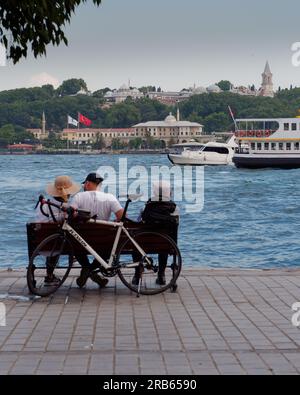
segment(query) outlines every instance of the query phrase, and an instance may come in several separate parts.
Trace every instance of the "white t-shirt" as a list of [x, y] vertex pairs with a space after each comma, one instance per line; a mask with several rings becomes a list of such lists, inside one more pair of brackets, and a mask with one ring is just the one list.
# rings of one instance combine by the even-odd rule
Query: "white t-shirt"
[[97, 219], [100, 220], [109, 221], [112, 213], [116, 214], [118, 211], [122, 210], [122, 206], [114, 195], [98, 191], [79, 192], [73, 199], [70, 205], [75, 208], [90, 211], [92, 217], [97, 216]]

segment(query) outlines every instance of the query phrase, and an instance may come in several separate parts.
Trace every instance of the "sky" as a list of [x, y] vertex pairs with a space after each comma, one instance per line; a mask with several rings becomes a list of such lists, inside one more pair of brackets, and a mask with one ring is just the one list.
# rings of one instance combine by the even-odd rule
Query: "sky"
[[141, 87], [147, 85], [159, 86], [164, 90], [180, 90], [194, 85], [206, 87], [223, 79], [228, 79], [236, 86], [254, 84], [258, 87], [261, 83], [261, 74], [268, 59], [274, 78], [275, 87], [300, 86], [300, 67], [292, 66], [292, 44], [300, 41], [299, 14], [300, 5], [298, 0], [124, 0], [104, 0], [99, 9], [89, 1], [78, 8], [66, 30], [69, 41], [68, 48], [63, 44], [58, 47], [48, 47], [47, 57], [35, 59], [32, 55], [15, 66], [9, 63], [4, 67], [0, 67], [0, 91], [22, 87], [40, 86], [46, 83], [51, 83], [56, 86], [70, 78], [83, 78], [92, 92], [105, 87], [118, 88], [130, 80], [131, 86]]

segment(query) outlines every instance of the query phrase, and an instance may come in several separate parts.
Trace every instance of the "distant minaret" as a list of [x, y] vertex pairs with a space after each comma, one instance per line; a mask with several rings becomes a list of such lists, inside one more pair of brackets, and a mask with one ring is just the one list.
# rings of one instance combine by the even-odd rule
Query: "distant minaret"
[[177, 110], [177, 120], [179, 123], [180, 119], [180, 110], [178, 105]]
[[46, 121], [45, 112], [43, 112], [42, 119], [42, 134], [45, 135], [46, 133]]
[[263, 71], [262, 78], [262, 85], [260, 90], [260, 94], [261, 96], [270, 97], [274, 97], [273, 76], [272, 71], [271, 73], [270, 67], [268, 61], [267, 61], [264, 72]]

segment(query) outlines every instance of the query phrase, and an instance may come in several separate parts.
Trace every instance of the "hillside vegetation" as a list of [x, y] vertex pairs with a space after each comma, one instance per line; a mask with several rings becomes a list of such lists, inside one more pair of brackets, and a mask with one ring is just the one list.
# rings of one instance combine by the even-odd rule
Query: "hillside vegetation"
[[[44, 110], [46, 114], [47, 129], [53, 131], [60, 131], [67, 126], [67, 115], [77, 118], [78, 111], [91, 119], [95, 128], [125, 128], [141, 122], [160, 120], [164, 119], [170, 112], [176, 113], [176, 108], [162, 104], [157, 101], [146, 98], [135, 101], [129, 98], [124, 103], [116, 104], [109, 108], [103, 108], [104, 101], [103, 95], [107, 89], [99, 90], [91, 95], [74, 94], [80, 89], [87, 89], [85, 82], [81, 79], [73, 79], [64, 82], [56, 91], [50, 84], [42, 87], [4, 91], [0, 92], [0, 139], [13, 134], [24, 133], [24, 128], [41, 128], [41, 117]], [[192, 96], [189, 100], [180, 104], [181, 118], [203, 124], [206, 133], [233, 130], [233, 123], [228, 110], [229, 105], [232, 109], [236, 118], [250, 117], [293, 117], [297, 115], [300, 107], [300, 87], [288, 90], [282, 90], [276, 94], [275, 98], [243, 96], [226, 92], [216, 94], [212, 93]], [[7, 125], [12, 125], [14, 129], [9, 129]]]

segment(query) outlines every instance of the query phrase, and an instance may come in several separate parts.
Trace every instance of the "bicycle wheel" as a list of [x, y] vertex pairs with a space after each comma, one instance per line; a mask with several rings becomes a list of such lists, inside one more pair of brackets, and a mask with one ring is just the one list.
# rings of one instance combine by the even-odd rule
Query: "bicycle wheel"
[[139, 232], [134, 237], [134, 239], [146, 253], [152, 264], [148, 265], [136, 248], [129, 239], [125, 241], [123, 245], [119, 249], [116, 262], [118, 266], [117, 274], [124, 285], [134, 292], [146, 295], [152, 295], [161, 293], [171, 288], [175, 292], [177, 288], [176, 282], [180, 274], [182, 266], [182, 261], [180, 252], [176, 244], [171, 238], [166, 235], [154, 232]]
[[73, 250], [72, 245], [63, 234], [54, 234], [42, 241], [31, 256], [27, 270], [27, 282], [29, 290], [32, 294], [44, 297], [51, 295], [64, 283], [72, 267], [73, 261]]

